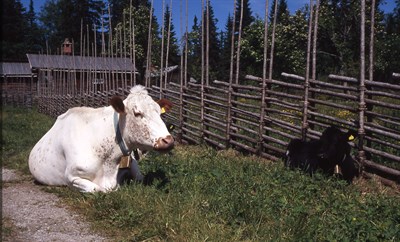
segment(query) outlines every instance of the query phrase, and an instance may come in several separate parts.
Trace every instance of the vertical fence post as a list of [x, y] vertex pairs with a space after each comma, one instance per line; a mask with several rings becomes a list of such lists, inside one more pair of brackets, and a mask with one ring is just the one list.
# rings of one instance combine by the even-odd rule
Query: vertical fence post
[[210, 4], [209, 0], [207, 0], [206, 3], [206, 40], [205, 66], [205, 74], [206, 86], [209, 86], [209, 47], [209, 34], [210, 36], [209, 23], [210, 20], [209, 15], [209, 4]]
[[[187, 62], [186, 60], [187, 56], [187, 52], [186, 54], [188, 41], [187, 36], [187, 9], [188, 11], [187, 4], [187, 0], [186, 1], [185, 22], [186, 24], [185, 29], [183, 42], [182, 40], [181, 45], [181, 58], [180, 79], [179, 100], [179, 131], [181, 132], [176, 135], [179, 137], [177, 137], [179, 141], [182, 141], [184, 120], [183, 117], [183, 91], [184, 77], [186, 80], [187, 72], [186, 66]], [[184, 0], [180, 0], [180, 5], [181, 11], [180, 9], [181, 18], [180, 22], [181, 26], [181, 33], [183, 33], [182, 9], [183, 1]], [[184, 64], [184, 60], [185, 62], [185, 68], [183, 68]]]
[[310, 0], [310, 7], [309, 22], [308, 31], [307, 52], [307, 56], [306, 69], [304, 87], [304, 97], [303, 110], [302, 131], [302, 140], [306, 140], [307, 136], [308, 124], [308, 107], [309, 103], [308, 99], [309, 91], [309, 81], [310, 61], [311, 43], [313, 16], [313, 0]]
[[257, 146], [258, 151], [259, 155], [261, 155], [263, 151], [263, 133], [264, 119], [266, 104], [266, 87], [267, 89], [266, 81], [267, 61], [268, 39], [268, 5], [269, 0], [266, 0], [265, 5], [264, 36], [264, 43], [263, 64], [263, 77], [262, 82], [261, 103], [261, 107], [259, 121], [259, 140]]
[[135, 23], [134, 18], [131, 19], [132, 23], [132, 53], [133, 71], [133, 85], [135, 85], [137, 84], [136, 75], [137, 68], [136, 61], [136, 51], [135, 34]]
[[[241, 0], [240, 12], [240, 16], [238, 34], [237, 49], [236, 56], [237, 54], [236, 61], [236, 74], [235, 83], [238, 84], [239, 84], [240, 63], [240, 59], [241, 41], [242, 32], [243, 18], [243, 0]], [[234, 22], [233, 24], [235, 24]]]
[[363, 165], [365, 158], [365, 154], [363, 149], [365, 132], [364, 123], [364, 117], [366, 108], [365, 97], [365, 0], [361, 0], [361, 7], [360, 40], [360, 69], [359, 92], [359, 127], [358, 131], [359, 139], [358, 145], [359, 153], [359, 160]]
[[[204, 103], [204, 82], [205, 77], [204, 76], [205, 72], [204, 68], [205, 66], [205, 62], [204, 43], [204, 34], [205, 29], [204, 22], [205, 24], [204, 11], [204, 0], [201, 1], [202, 4], [201, 9], [202, 19], [201, 36], [202, 34], [201, 43], [201, 49], [202, 47], [201, 54], [201, 81], [200, 100], [200, 119], [201, 125], [200, 123], [201, 129], [201, 143], [204, 139], [205, 135], [204, 128], [205, 130], [204, 119], [205, 108]], [[208, 0], [205, 1], [208, 2]]]
[[[272, 80], [273, 69], [274, 55], [275, 37], [276, 29], [277, 11], [277, 4], [278, 4], [277, 0], [274, 0], [274, 12], [273, 21], [272, 32], [271, 43], [270, 58], [269, 71], [269, 75], [268, 79], [271, 80]], [[268, 88], [270, 88], [270, 85], [268, 85]]]
[[159, 98], [161, 98], [162, 97], [161, 92], [162, 94], [163, 82], [163, 78], [164, 60], [164, 49], [165, 31], [165, 0], [163, 0], [162, 3], [162, 16], [161, 35], [161, 51], [160, 74], [160, 78], [159, 85], [160, 89]]
[[[317, 39], [318, 27], [319, 7], [319, 0], [316, 0], [314, 18], [313, 42], [312, 59], [312, 72], [311, 77], [314, 82], [317, 78], [316, 72], [316, 68], [317, 56], [316, 57], [317, 51]], [[307, 129], [314, 129], [314, 124], [307, 121]], [[314, 108], [316, 103], [312, 102], [307, 102], [309, 106], [307, 108], [307, 113], [309, 109], [309, 107]], [[308, 99], [309, 99], [310, 94], [312, 99], [315, 99], [315, 92], [310, 92], [312, 93], [308, 94]], [[309, 119], [312, 121], [314, 120], [314, 115], [310, 115]], [[309, 87], [314, 87], [316, 86], [310, 83], [309, 82]]]
[[227, 105], [226, 129], [226, 136], [225, 147], [228, 148], [230, 147], [230, 132], [232, 120], [232, 94], [233, 72], [234, 66], [233, 68], [234, 58], [234, 52], [235, 32], [236, 11], [236, 0], [233, 0], [234, 3], [233, 14], [231, 41], [231, 50], [230, 63], [229, 84], [228, 90]]
[[[371, 14], [370, 31], [369, 62], [369, 81], [373, 81], [374, 63], [374, 39], [375, 11], [375, 0], [371, 0]], [[366, 116], [367, 123], [372, 123], [373, 121], [373, 116], [367, 113]], [[366, 104], [366, 108], [368, 111], [372, 111], [374, 105], [370, 104]], [[366, 145], [371, 148], [371, 141], [367, 139]], [[369, 93], [368, 98], [368, 99], [372, 99], [372, 95], [370, 94]], [[371, 132], [366, 132], [366, 134], [371, 135]]]
[[[169, 19], [168, 21], [167, 40], [166, 52], [165, 63], [166, 63], [165, 66], [164, 89], [166, 89], [168, 80], [168, 73], [167, 71], [169, 63], [169, 58], [170, 42], [171, 34], [172, 16], [172, 0], [170, 2], [170, 8], [168, 19]], [[160, 95], [164, 96], [163, 91], [163, 90], [160, 84]], [[163, 70], [160, 71], [163, 72]]]
[[146, 87], [150, 87], [151, 86], [150, 81], [151, 83], [151, 69], [150, 71], [151, 63], [151, 55], [152, 37], [152, 22], [153, 4], [153, 0], [151, 2], [151, 4], [149, 17], [148, 36], [147, 57], [146, 67], [145, 76], [145, 85]]

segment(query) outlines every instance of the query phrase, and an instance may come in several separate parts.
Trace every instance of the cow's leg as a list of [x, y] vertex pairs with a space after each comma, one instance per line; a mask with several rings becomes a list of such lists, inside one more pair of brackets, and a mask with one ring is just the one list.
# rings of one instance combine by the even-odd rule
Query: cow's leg
[[87, 179], [82, 178], [78, 177], [74, 177], [70, 179], [70, 184], [75, 188], [82, 192], [106, 192], [106, 190], [98, 185]]
[[136, 159], [133, 158], [135, 157], [131, 157], [130, 170], [131, 174], [135, 179], [137, 181], [142, 181], [144, 178], [145, 177], [141, 174], [140, 169], [138, 165], [138, 163]]

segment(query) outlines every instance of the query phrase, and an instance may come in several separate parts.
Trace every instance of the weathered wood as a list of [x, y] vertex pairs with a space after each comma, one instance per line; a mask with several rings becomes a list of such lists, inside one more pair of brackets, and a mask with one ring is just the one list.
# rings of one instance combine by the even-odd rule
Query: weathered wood
[[315, 92], [319, 94], [323, 94], [328, 95], [335, 97], [339, 97], [344, 99], [353, 100], [357, 100], [357, 97], [353, 95], [343, 93], [339, 93], [327, 90], [324, 90], [320, 88], [310, 88], [310, 91]]
[[369, 115], [373, 116], [377, 118], [379, 118], [383, 121], [387, 120], [391, 120], [395, 122], [400, 122], [400, 117], [397, 117], [388, 115], [375, 112], [370, 111], [366, 111], [366, 114]]
[[311, 111], [309, 111], [309, 114], [311, 114], [317, 117], [323, 118], [328, 120], [336, 122], [347, 125], [351, 126], [354, 123], [349, 121], [348, 121], [340, 119], [340, 118], [333, 117], [328, 115], [323, 114]]
[[[237, 117], [233, 117], [234, 121], [239, 122], [245, 123], [246, 124], [250, 126], [256, 126], [256, 123], [255, 125], [254, 120], [251, 120]], [[236, 127], [236, 131], [238, 129], [246, 129], [243, 125], [239, 126], [239, 124], [235, 124], [237, 123], [231, 125], [232, 127]], [[250, 132], [255, 132], [252, 130], [250, 130]]]
[[384, 136], [392, 138], [398, 140], [400, 140], [400, 135], [396, 134], [392, 132], [385, 131], [380, 129], [374, 128], [370, 126], [369, 125], [371, 124], [366, 124], [365, 127], [366, 130], [371, 131]]
[[309, 101], [314, 103], [316, 104], [320, 104], [331, 107], [340, 109], [341, 110], [347, 110], [351, 112], [357, 112], [357, 109], [353, 107], [348, 106], [340, 104], [330, 101], [325, 101], [317, 99], [311, 98], [310, 97]]
[[249, 109], [255, 110], [259, 108], [259, 106], [258, 105], [250, 104], [239, 101], [232, 100], [231, 103], [236, 108], [244, 108], [248, 110]]
[[305, 80], [305, 78], [301, 76], [293, 74], [282, 72], [281, 75], [282, 76], [298, 80], [302, 82], [306, 81]]
[[[232, 108], [232, 112], [237, 113], [235, 114], [240, 114], [246, 117], [246, 119], [255, 118], [255, 119], [259, 118], [259, 114], [257, 113], [256, 113], [249, 111], [239, 109], [235, 108]], [[232, 117], [235, 118], [237, 117]]]
[[[280, 81], [271, 79], [267, 79], [266, 82], [269, 84], [273, 84], [285, 87], [289, 87], [301, 90], [305, 87], [302, 85], [294, 84]], [[262, 78], [250, 75], [246, 75], [246, 79], [258, 81], [262, 81]]]
[[200, 129], [197, 127], [189, 124], [186, 126], [189, 128], [185, 128], [187, 127], [182, 128], [183, 131], [197, 137], [201, 137], [201, 134], [194, 131], [196, 131], [200, 132]]
[[390, 147], [395, 149], [400, 150], [400, 145], [398, 145], [388, 142], [385, 141], [380, 139], [367, 136], [366, 135], [365, 139], [381, 145], [385, 145], [386, 147]]
[[[197, 137], [192, 137], [183, 132], [182, 135], [183, 142], [184, 141], [186, 141], [186, 143], [193, 144], [198, 144], [196, 145], [200, 144], [200, 139], [199, 137], [201, 136]], [[188, 141], [190, 142], [187, 142]]]
[[363, 171], [362, 174], [363, 177], [368, 179], [372, 179], [374, 178], [378, 179], [381, 183], [387, 186], [392, 187], [397, 189], [398, 187], [399, 182], [396, 183], [395, 181], [381, 177], [375, 174], [370, 173], [365, 171]]
[[214, 101], [210, 99], [207, 99], [203, 101], [205, 102], [203, 103], [215, 105], [221, 107], [225, 107], [225, 104], [223, 103], [219, 103], [221, 102]]
[[216, 117], [209, 114], [205, 114], [205, 120], [213, 123], [221, 127], [225, 127], [225, 122], [224, 124], [223, 120], [221, 120]]
[[400, 181], [400, 171], [384, 166], [368, 160], [365, 160], [363, 164], [369, 167], [380, 170], [388, 174], [390, 174], [397, 177], [399, 183]]
[[397, 126], [397, 130], [396, 128], [392, 128], [384, 126], [380, 124], [373, 122], [366, 122], [367, 125], [374, 128], [375, 129], [388, 132], [391, 133], [400, 134], [400, 126]]
[[387, 92], [391, 90], [383, 91], [374, 91], [368, 90], [367, 89], [366, 94], [379, 96], [392, 98], [396, 99], [400, 99], [400, 95], [393, 93]]
[[256, 153], [257, 151], [258, 150], [247, 145], [241, 143], [234, 140], [230, 140], [230, 142], [231, 144], [239, 147], [251, 153]]
[[207, 136], [206, 137], [210, 140], [214, 140], [209, 137], [209, 136], [213, 136], [212, 137], [220, 140], [223, 141], [225, 140], [225, 137], [219, 135], [209, 130], [205, 129], [204, 132]]
[[383, 82], [379, 82], [366, 80], [365, 83], [366, 84], [370, 86], [374, 86], [388, 88], [386, 89], [393, 90], [400, 90], [400, 85], [397, 85]]
[[319, 85], [318, 86], [331, 88], [346, 91], [351, 91], [356, 92], [358, 91], [357, 87], [353, 87], [340, 85], [333, 84], [326, 82], [319, 81], [315, 80], [310, 80], [310, 83], [315, 84]]
[[268, 154], [264, 152], [263, 151], [260, 155], [260, 157], [276, 162], [278, 162], [282, 159], [275, 156]]
[[282, 154], [286, 152], [286, 149], [282, 149], [274, 146], [267, 143], [263, 143], [262, 147], [270, 151], [272, 151], [270, 150], [274, 151], [274, 153]]
[[[268, 130], [270, 133], [278, 135], [284, 137], [282, 138], [291, 139], [298, 138], [298, 136], [293, 135], [285, 131], [279, 131], [278, 129], [265, 126], [263, 128], [264, 130]], [[287, 144], [283, 141], [279, 139], [278, 138], [275, 142], [285, 145]], [[300, 134], [300, 130], [299, 129], [298, 134]], [[268, 139], [270, 139], [272, 138], [268, 136]], [[266, 137], [263, 138], [267, 139]]]
[[213, 108], [210, 106], [209, 107], [205, 107], [205, 109], [207, 113], [208, 114], [212, 113], [212, 114], [221, 116], [223, 119], [224, 121], [226, 118], [226, 114], [225, 110], [221, 111], [221, 109], [217, 109]]
[[213, 140], [207, 137], [204, 137], [204, 140], [207, 142], [212, 144], [220, 149], [226, 149], [226, 146], [223, 144]]
[[289, 98], [294, 99], [300, 101], [302, 101], [302, 96], [298, 95], [289, 94], [281, 92], [269, 90], [267, 90], [266, 93], [270, 95], [273, 95], [284, 98]]
[[343, 76], [331, 74], [329, 76], [330, 79], [343, 81], [351, 83], [357, 84], [359, 83], [357, 79], [356, 78]]
[[275, 138], [271, 137], [273, 136], [262, 135], [263, 140], [266, 140], [274, 143], [277, 144], [284, 146], [285, 146], [289, 143], [282, 140]]
[[371, 100], [373, 99], [365, 99], [366, 104], [367, 103], [376, 105], [381, 106], [387, 108], [391, 108], [399, 110], [400, 109], [400, 105], [396, 104], [393, 104], [381, 101]]

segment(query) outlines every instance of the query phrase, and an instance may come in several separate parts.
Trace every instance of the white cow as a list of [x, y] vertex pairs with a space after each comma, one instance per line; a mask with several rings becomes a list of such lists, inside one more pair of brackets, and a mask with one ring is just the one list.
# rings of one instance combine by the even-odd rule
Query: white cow
[[120, 159], [123, 155], [127, 155], [134, 149], [164, 151], [170, 150], [174, 145], [174, 140], [168, 131], [160, 116], [161, 108], [148, 94], [143, 86], [138, 85], [132, 88], [131, 92], [125, 100], [115, 97], [110, 100], [111, 106], [99, 108], [76, 107], [59, 116], [53, 126], [39, 141], [32, 150], [29, 157], [29, 170], [38, 182], [48, 185], [68, 185], [74, 187], [83, 192], [110, 191], [117, 187], [117, 176]]

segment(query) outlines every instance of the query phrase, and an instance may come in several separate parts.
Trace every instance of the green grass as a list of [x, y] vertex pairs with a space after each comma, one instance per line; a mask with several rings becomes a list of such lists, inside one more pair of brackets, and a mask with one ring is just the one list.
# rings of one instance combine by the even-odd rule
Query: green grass
[[45, 115], [39, 114], [35, 109], [15, 108], [7, 106], [2, 107], [1, 117], [2, 135], [1, 143], [2, 159], [2, 164], [7, 167], [22, 170], [28, 172], [28, 166], [27, 162], [30, 151], [36, 143], [45, 133], [51, 127], [55, 120]]
[[[153, 173], [164, 174], [168, 180], [157, 179], [149, 186], [135, 183], [123, 186], [116, 192], [91, 194], [82, 194], [65, 187], [46, 188], [47, 191], [56, 193], [72, 208], [81, 213], [92, 223], [94, 228], [118, 241], [248, 241], [400, 241], [400, 198], [398, 192], [381, 186], [372, 181], [358, 180], [353, 186], [332, 177], [328, 178], [318, 174], [312, 178], [298, 171], [286, 170], [281, 163], [273, 163], [254, 156], [243, 156], [232, 150], [220, 151], [204, 146], [177, 146], [171, 154], [161, 155], [152, 152], [139, 163], [144, 174]], [[20, 112], [11, 110], [2, 115], [25, 127], [24, 133], [38, 134], [43, 133], [50, 127], [53, 120], [33, 113]], [[14, 141], [13, 146], [21, 148], [21, 158], [6, 164], [15, 167], [17, 162], [26, 162], [25, 152], [34, 142], [32, 137], [28, 140], [13, 138], [7, 138]], [[3, 150], [14, 156], [18, 156], [18, 150], [10, 152], [11, 145], [7, 145]], [[12, 126], [3, 126], [4, 133], [9, 132], [17, 135], [18, 131], [12, 132]], [[44, 126], [29, 125], [34, 121]]]

